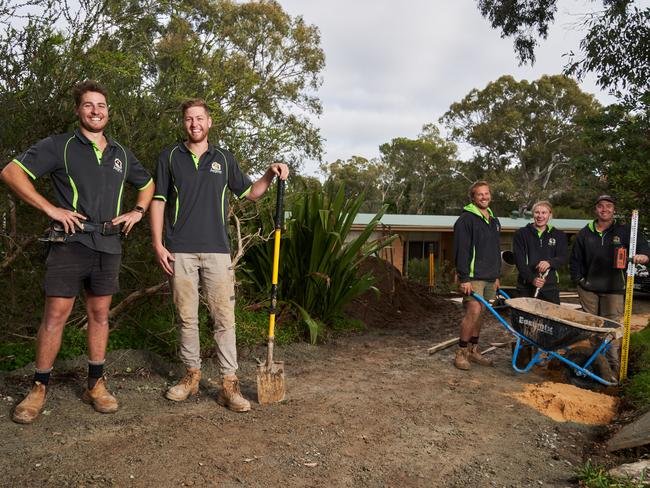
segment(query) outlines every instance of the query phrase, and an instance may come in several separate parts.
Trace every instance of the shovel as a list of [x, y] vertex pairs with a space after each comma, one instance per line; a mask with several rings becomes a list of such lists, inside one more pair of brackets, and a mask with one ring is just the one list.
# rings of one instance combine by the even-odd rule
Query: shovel
[[277, 291], [280, 245], [281, 232], [283, 221], [283, 206], [284, 180], [278, 179], [277, 200], [276, 206], [274, 244], [272, 279], [268, 342], [266, 362], [257, 366], [257, 381], [258, 403], [263, 405], [275, 403], [284, 400], [286, 391], [284, 372], [284, 362], [273, 362], [275, 317], [277, 301]]

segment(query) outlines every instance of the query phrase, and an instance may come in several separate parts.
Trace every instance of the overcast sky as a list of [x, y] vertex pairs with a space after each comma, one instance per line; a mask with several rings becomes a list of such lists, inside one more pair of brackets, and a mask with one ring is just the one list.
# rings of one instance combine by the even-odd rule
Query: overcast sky
[[[371, 158], [379, 155], [378, 145], [397, 137], [416, 137], [424, 124], [438, 121], [453, 102], [461, 100], [472, 88], [482, 88], [503, 74], [510, 74], [519, 79], [535, 80], [544, 74], [559, 74], [566, 61], [562, 54], [576, 49], [583, 34], [574, 27], [583, 14], [598, 5], [588, 1], [564, 0], [559, 2], [557, 21], [537, 51], [537, 63], [533, 66], [518, 67], [511, 40], [500, 38], [499, 32], [490, 28], [488, 21], [479, 15], [475, 0], [325, 0], [278, 0], [291, 16], [301, 15], [307, 23], [318, 26], [326, 59], [323, 84], [318, 94], [323, 104], [323, 115], [315, 121], [324, 139], [324, 162], [330, 162], [356, 155]], [[598, 89], [591, 78], [582, 83], [583, 90], [595, 94], [602, 103], [611, 103], [613, 99]], [[314, 175], [318, 170], [317, 162], [305, 162], [304, 172]]]

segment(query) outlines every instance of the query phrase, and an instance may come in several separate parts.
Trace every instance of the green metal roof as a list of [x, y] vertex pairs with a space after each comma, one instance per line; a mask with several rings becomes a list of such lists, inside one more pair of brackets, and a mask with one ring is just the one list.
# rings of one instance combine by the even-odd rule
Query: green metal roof
[[[380, 221], [384, 226], [389, 226], [395, 230], [402, 228], [418, 228], [418, 230], [424, 230], [431, 229], [442, 230], [446, 229], [451, 230], [458, 217], [457, 215], [452, 216], [442, 215], [417, 215], [395, 214], [385, 214]], [[566, 231], [577, 231], [586, 226], [591, 220], [579, 219], [552, 219], [551, 224], [559, 229]], [[524, 218], [518, 218], [498, 217], [503, 230], [515, 230], [526, 225], [532, 221], [532, 219]], [[354, 220], [354, 226], [364, 226], [368, 224], [375, 215], [368, 213], [359, 213]]]

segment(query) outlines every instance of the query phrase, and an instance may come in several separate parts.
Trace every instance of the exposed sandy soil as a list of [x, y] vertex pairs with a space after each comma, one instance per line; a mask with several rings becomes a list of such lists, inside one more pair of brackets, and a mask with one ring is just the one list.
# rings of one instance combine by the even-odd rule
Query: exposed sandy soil
[[[0, 376], [0, 486], [14, 487], [69, 486], [168, 487], [188, 486], [317, 487], [487, 487], [574, 486], [571, 481], [576, 469], [599, 447], [607, 428], [571, 422], [558, 422], [512, 398], [529, 384], [545, 380], [536, 372], [518, 376], [510, 366], [510, 351], [503, 347], [492, 353], [495, 367], [476, 367], [465, 373], [452, 367], [453, 347], [429, 357], [427, 348], [456, 334], [461, 307], [443, 299], [426, 297], [422, 289], [411, 297], [419, 303], [416, 313], [387, 300], [386, 310], [374, 318], [384, 325], [316, 347], [300, 344], [277, 349], [277, 359], [284, 359], [288, 388], [288, 400], [265, 408], [254, 402], [251, 413], [235, 414], [215, 404], [216, 389], [207, 378], [215, 374], [214, 364], [206, 364], [200, 395], [182, 404], [168, 402], [162, 394], [179, 372], [157, 357], [140, 351], [113, 352], [108, 359], [108, 384], [121, 402], [121, 409], [114, 415], [97, 414], [79, 399], [85, 373], [82, 362], [59, 365], [52, 381], [45, 415], [27, 427], [10, 422], [11, 410], [30, 385], [29, 370]], [[253, 356], [240, 359], [244, 395], [255, 400], [255, 362]], [[507, 340], [502, 327], [494, 320], [486, 321], [482, 342]], [[364, 314], [361, 301], [354, 308]], [[253, 353], [263, 358], [263, 347]]]

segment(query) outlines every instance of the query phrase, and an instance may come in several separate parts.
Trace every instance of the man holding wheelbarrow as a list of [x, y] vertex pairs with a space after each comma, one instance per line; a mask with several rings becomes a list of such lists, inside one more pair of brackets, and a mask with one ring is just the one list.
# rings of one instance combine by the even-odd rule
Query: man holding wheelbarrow
[[[584, 311], [620, 323], [624, 312], [624, 297], [626, 281], [625, 270], [627, 266], [627, 252], [630, 240], [630, 225], [620, 223], [615, 220], [615, 199], [610, 195], [600, 195], [596, 201], [595, 211], [597, 218], [579, 232], [572, 250], [570, 261], [571, 278], [577, 283], [579, 299]], [[650, 249], [646, 240], [642, 237], [637, 239], [635, 256], [633, 260], [634, 264], [648, 264]], [[620, 368], [620, 339], [613, 342], [607, 354], [611, 367], [617, 372]]]
[[461, 322], [459, 347], [455, 356], [454, 365], [460, 370], [469, 370], [471, 362], [490, 367], [492, 361], [482, 355], [478, 349], [478, 344], [482, 320], [481, 316], [485, 307], [471, 296], [472, 291], [480, 294], [487, 300], [494, 299], [499, 285], [501, 259], [500, 248], [500, 223], [489, 207], [491, 196], [489, 185], [486, 181], [478, 181], [470, 186], [469, 196], [472, 203], [466, 206], [454, 226], [454, 249], [455, 263], [462, 293], [465, 295], [463, 299], [465, 314]]
[[237, 197], [255, 201], [266, 192], [276, 175], [284, 181], [289, 173], [288, 165], [273, 162], [262, 177], [254, 183], [241, 170], [233, 154], [208, 142], [208, 135], [212, 122], [207, 104], [198, 98], [183, 102], [181, 109], [187, 140], [165, 149], [159, 159], [155, 180], [156, 188], [151, 208], [151, 228], [153, 245], [159, 265], [169, 275], [173, 298], [179, 319], [181, 345], [180, 357], [187, 369], [185, 376], [166, 392], [166, 398], [175, 401], [181, 401], [198, 392], [201, 370], [198, 313], [200, 284], [206, 298], [215, 329], [214, 335], [223, 383], [217, 399], [217, 403], [237, 412], [250, 411], [250, 403], [241, 394], [236, 373], [238, 368], [236, 345], [234, 306], [234, 271], [232, 267], [227, 229], [228, 201], [226, 188]]
[[513, 250], [518, 271], [517, 290], [520, 297], [534, 297], [554, 303], [560, 304], [559, 289], [557, 270], [567, 262], [568, 256], [568, 245], [566, 235], [549, 222], [552, 216], [552, 205], [547, 201], [539, 201], [533, 205], [533, 222], [517, 230], [513, 238]]

